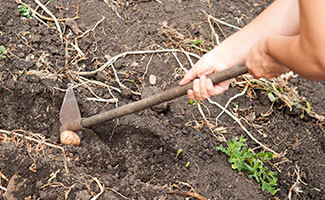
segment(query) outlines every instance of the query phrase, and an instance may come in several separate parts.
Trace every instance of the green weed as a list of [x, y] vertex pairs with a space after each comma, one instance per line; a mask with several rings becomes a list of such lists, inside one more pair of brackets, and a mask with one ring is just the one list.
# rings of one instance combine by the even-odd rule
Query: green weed
[[32, 17], [32, 11], [26, 7], [22, 5], [18, 5], [18, 10], [21, 14], [22, 16], [28, 19], [31, 19]]
[[199, 40], [195, 40], [192, 44], [196, 46], [202, 42]]
[[197, 101], [195, 100], [189, 99], [189, 103], [193, 105], [194, 104], [199, 104], [200, 102], [201, 101]]
[[5, 57], [7, 53], [7, 52], [6, 48], [2, 45], [0, 47], [0, 59], [5, 58]]
[[228, 161], [230, 162], [233, 169], [237, 169], [239, 171], [246, 171], [249, 178], [254, 178], [257, 183], [262, 183], [262, 190], [267, 191], [273, 195], [281, 189], [276, 189], [277, 181], [277, 176], [276, 178], [277, 173], [270, 170], [266, 167], [264, 167], [264, 163], [272, 158], [273, 154], [269, 152], [265, 153], [266, 152], [260, 152], [256, 155], [251, 149], [247, 149], [246, 140], [241, 136], [238, 142], [234, 137], [231, 141], [227, 141], [227, 148], [225, 148], [221, 145], [218, 147], [216, 149], [226, 154], [230, 157]]
[[239, 107], [239, 105], [235, 102], [231, 102], [233, 105], [235, 111], [237, 111]]
[[176, 158], [178, 158], [183, 151], [183, 149], [182, 148], [178, 149], [175, 159]]

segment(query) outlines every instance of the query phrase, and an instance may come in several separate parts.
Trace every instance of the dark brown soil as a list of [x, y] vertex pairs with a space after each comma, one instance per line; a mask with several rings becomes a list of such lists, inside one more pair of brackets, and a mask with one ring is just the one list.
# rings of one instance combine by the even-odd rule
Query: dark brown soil
[[[80, 17], [72, 22], [59, 21], [62, 32], [62, 41], [54, 21], [43, 19], [44, 24], [35, 18], [25, 20], [17, 10], [18, 2], [0, 0], [0, 42], [8, 51], [0, 60], [0, 172], [0, 199], [90, 199], [100, 193], [98, 199], [180, 199], [201, 199], [192, 195], [174, 194], [169, 191], [190, 191], [209, 199], [288, 199], [288, 194], [297, 178], [295, 171], [299, 170], [300, 180], [299, 188], [304, 192], [297, 194], [292, 190], [292, 199], [325, 199], [325, 127], [323, 123], [298, 109], [290, 110], [283, 101], [278, 101], [272, 106], [273, 112], [267, 116], [261, 115], [270, 109], [272, 104], [264, 90], [250, 88], [250, 95], [241, 96], [235, 100], [241, 110], [237, 112], [239, 119], [254, 111], [257, 117], [253, 126], [242, 120], [247, 129], [261, 142], [279, 153], [285, 153], [282, 158], [275, 159], [266, 165], [271, 169], [278, 172], [278, 187], [280, 191], [274, 196], [262, 191], [259, 184], [248, 178], [247, 174], [233, 170], [228, 162], [226, 155], [214, 149], [222, 143], [217, 131], [211, 132], [196, 106], [191, 104], [185, 96], [163, 105], [104, 123], [78, 133], [81, 139], [81, 146], [60, 145], [59, 111], [68, 83], [76, 84], [75, 90], [82, 116], [86, 117], [141, 99], [141, 93], [163, 90], [175, 86], [184, 74], [172, 53], [164, 53], [128, 55], [120, 58], [114, 64], [120, 80], [128, 89], [122, 89], [116, 80], [114, 72], [110, 66], [95, 74], [77, 76], [74, 72], [88, 72], [99, 68], [111, 57], [129, 51], [166, 49], [177, 48], [201, 55], [205, 52], [189, 46], [184, 41], [201, 40], [200, 47], [206, 49], [212, 48], [215, 41], [203, 10], [212, 16], [239, 27], [248, 23], [272, 1], [268, 0], [231, 1], [221, 0], [183, 0], [181, 4], [174, 0], [106, 1], [111, 7], [100, 0], [62, 0], [42, 1], [58, 19], [75, 17], [77, 12]], [[325, 116], [324, 104], [325, 82], [309, 82], [298, 77], [290, 79], [290, 87], [297, 87], [299, 95], [309, 102], [314, 112]], [[228, 139], [242, 135], [246, 137], [250, 148], [258, 147], [231, 118], [223, 114], [215, 128], [224, 129], [223, 135]], [[244, 89], [235, 85], [225, 93], [212, 99], [223, 105], [233, 96]], [[211, 123], [221, 110], [205, 101], [203, 109]], [[118, 104], [88, 100], [95, 95], [104, 99], [118, 98]], [[189, 61], [184, 54], [178, 52], [177, 56], [186, 69], [190, 67]], [[228, 36], [237, 30], [220, 24], [224, 34]], [[214, 29], [222, 41], [225, 37], [215, 23]], [[149, 82], [149, 75], [156, 76], [157, 82], [153, 87]], [[74, 44], [76, 39], [83, 56], [79, 56]], [[37, 4], [32, 0], [24, 2], [36, 9]], [[37, 13], [49, 17], [42, 9], [38, 8]], [[82, 33], [94, 29], [79, 39]], [[90, 83], [81, 77], [101, 84]], [[181, 147], [184, 152], [175, 156]], [[92, 29], [98, 21], [98, 26]]]

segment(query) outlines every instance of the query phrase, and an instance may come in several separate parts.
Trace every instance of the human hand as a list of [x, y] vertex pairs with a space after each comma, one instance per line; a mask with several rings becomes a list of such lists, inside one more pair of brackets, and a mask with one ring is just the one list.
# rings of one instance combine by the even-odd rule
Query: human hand
[[221, 94], [228, 89], [229, 85], [231, 81], [229, 80], [220, 83], [213, 86], [212, 80], [206, 77], [206, 76], [216, 72], [229, 68], [224, 64], [217, 60], [216, 52], [212, 50], [209, 53], [205, 54], [185, 76], [181, 81], [179, 85], [184, 85], [188, 83], [194, 79], [193, 84], [193, 89], [188, 90], [187, 94], [190, 99], [197, 100], [201, 101], [208, 98], [212, 96]]
[[266, 44], [267, 44], [267, 37], [266, 37], [256, 42], [258, 43], [254, 44], [249, 53], [246, 59], [246, 65], [250, 74], [254, 76], [256, 78], [272, 78], [280, 76], [280, 75], [289, 71], [289, 69], [280, 63], [269, 54]]

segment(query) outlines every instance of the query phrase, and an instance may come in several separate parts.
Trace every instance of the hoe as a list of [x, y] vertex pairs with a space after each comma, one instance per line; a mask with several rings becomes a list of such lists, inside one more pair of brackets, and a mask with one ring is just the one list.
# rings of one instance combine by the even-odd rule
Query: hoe
[[[61, 122], [60, 133], [67, 130], [72, 131], [77, 131], [86, 128], [90, 127], [97, 124], [120, 117], [145, 109], [164, 102], [177, 98], [186, 94], [188, 89], [191, 89], [193, 84], [192, 82], [191, 82], [183, 86], [178, 86], [156, 94], [132, 103], [124, 105], [120, 107], [98, 114], [86, 118], [82, 118], [80, 112], [78, 104], [72, 88], [73, 87], [68, 87], [63, 102], [60, 112], [60, 124]], [[219, 72], [217, 72], [209, 76], [214, 84], [239, 76], [248, 72], [246, 65], [238, 65]]]

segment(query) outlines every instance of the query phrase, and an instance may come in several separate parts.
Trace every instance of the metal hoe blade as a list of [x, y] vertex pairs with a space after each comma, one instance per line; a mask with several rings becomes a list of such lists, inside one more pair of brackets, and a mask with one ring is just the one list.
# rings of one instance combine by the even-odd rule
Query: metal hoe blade
[[69, 123], [74, 122], [80, 122], [81, 120], [81, 116], [78, 104], [75, 96], [73, 91], [73, 87], [71, 86], [69, 86], [66, 92], [62, 105], [60, 112], [60, 124], [61, 122], [60, 132], [62, 132], [69, 129], [67, 127]]

